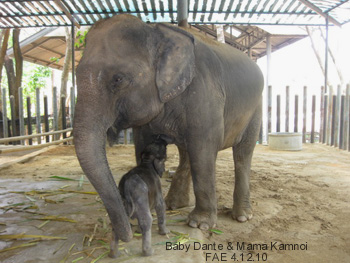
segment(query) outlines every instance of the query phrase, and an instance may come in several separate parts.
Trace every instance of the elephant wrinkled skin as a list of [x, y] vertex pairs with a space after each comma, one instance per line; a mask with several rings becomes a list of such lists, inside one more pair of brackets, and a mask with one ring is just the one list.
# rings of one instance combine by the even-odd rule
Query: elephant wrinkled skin
[[85, 51], [77, 69], [77, 80], [78, 90], [74, 128], [76, 152], [81, 166], [89, 179], [100, 195], [109, 215], [116, 237], [125, 241], [130, 240], [132, 236], [126, 213], [121, 198], [107, 162], [105, 147], [107, 133], [110, 141], [120, 130], [133, 127], [136, 156], [152, 141], [152, 135], [163, 134], [169, 137], [179, 148], [180, 156], [180, 164], [166, 200], [168, 206], [172, 208], [187, 205], [190, 178], [191, 174], [195, 195], [195, 209], [189, 214], [188, 222], [190, 226], [205, 229], [213, 227], [217, 219], [217, 206], [215, 190], [215, 163], [218, 151], [232, 146], [235, 165], [234, 203], [232, 216], [239, 221], [246, 221], [252, 217], [249, 187], [250, 168], [253, 150], [258, 136], [261, 120], [261, 101], [263, 86], [263, 79], [260, 68], [244, 54], [233, 48], [205, 38], [189, 29], [184, 30], [170, 25], [162, 24], [151, 25], [144, 23], [137, 18], [129, 15], [119, 15], [96, 23], [87, 35]]

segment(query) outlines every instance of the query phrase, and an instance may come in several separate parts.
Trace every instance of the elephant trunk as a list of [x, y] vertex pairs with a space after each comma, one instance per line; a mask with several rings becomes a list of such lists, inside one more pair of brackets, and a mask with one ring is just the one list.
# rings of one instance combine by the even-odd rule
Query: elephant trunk
[[74, 126], [74, 141], [77, 157], [84, 172], [100, 196], [106, 208], [116, 237], [126, 242], [131, 240], [132, 234], [128, 218], [126, 214], [122, 199], [109, 167], [105, 150], [106, 136], [107, 124], [102, 121], [97, 115], [88, 109], [92, 106], [84, 107], [83, 103], [80, 102], [78, 97]]

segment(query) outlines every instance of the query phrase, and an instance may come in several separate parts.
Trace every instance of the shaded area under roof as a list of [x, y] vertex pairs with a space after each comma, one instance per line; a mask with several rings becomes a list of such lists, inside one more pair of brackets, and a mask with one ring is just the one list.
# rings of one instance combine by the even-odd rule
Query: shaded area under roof
[[[177, 22], [178, 1], [182, 0], [76, 0], [53, 0], [47, 1], [29, 0], [0, 0], [0, 28], [66, 26], [73, 25], [92, 25], [98, 20], [122, 13], [129, 13], [137, 16], [144, 21], [152, 22]], [[338, 25], [344, 24], [350, 21], [350, 0], [238, 0], [188, 0], [188, 23], [193, 24], [218, 24], [263, 25], [325, 25], [325, 17], [329, 18], [330, 23]]]
[[[225, 32], [225, 42], [230, 45], [250, 55], [254, 61], [266, 55], [266, 40], [267, 36], [270, 36], [270, 41], [273, 52], [283, 47], [291, 44], [307, 36], [301, 29], [298, 34], [291, 35], [279, 34], [272, 34], [256, 26], [230, 25], [232, 26], [224, 26]], [[27, 61], [57, 69], [62, 69], [64, 61], [66, 45], [66, 41], [63, 28], [56, 28], [50, 27], [42, 30], [27, 38], [20, 43], [23, 58]], [[191, 27], [195, 30], [201, 32], [211, 38], [216, 39], [217, 35], [216, 27], [213, 25], [192, 25]], [[83, 49], [78, 47], [75, 51], [75, 66], [77, 66], [82, 55]], [[12, 48], [7, 51], [7, 55], [11, 56], [14, 53]]]

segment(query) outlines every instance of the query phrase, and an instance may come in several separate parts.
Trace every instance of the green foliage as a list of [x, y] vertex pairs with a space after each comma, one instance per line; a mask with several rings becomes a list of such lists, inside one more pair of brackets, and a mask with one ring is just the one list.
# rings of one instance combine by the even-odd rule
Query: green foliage
[[60, 59], [56, 57], [51, 57], [50, 60], [51, 62], [58, 63]]
[[47, 84], [48, 79], [51, 75], [51, 69], [47, 67], [36, 65], [29, 63], [25, 63], [24, 68], [24, 74], [22, 82], [23, 92], [24, 90], [24, 96], [30, 96], [33, 100], [35, 96], [35, 92], [36, 88], [45, 88]]
[[87, 30], [83, 32], [82, 31], [78, 31], [76, 35], [76, 42], [74, 44], [75, 48], [85, 47], [85, 42], [86, 36], [88, 31]]

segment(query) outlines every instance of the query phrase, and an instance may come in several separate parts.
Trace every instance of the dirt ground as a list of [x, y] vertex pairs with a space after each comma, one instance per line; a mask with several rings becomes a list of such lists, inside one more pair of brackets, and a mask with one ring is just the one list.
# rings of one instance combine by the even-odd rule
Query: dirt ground
[[[254, 217], [248, 222], [242, 224], [232, 220], [230, 216], [234, 178], [234, 168], [231, 149], [219, 152], [216, 171], [217, 176], [218, 220], [216, 230], [202, 232], [199, 241], [183, 221], [192, 207], [167, 212], [168, 226], [173, 232], [168, 236], [155, 237], [152, 243], [156, 254], [167, 260], [166, 241], [179, 241], [199, 253], [201, 257], [192, 262], [350, 262], [350, 153], [319, 144], [304, 145], [302, 151], [292, 152], [274, 151], [265, 146], [257, 145], [252, 165], [251, 184], [251, 195]], [[13, 165], [0, 171], [0, 262], [134, 262], [133, 259], [140, 257], [141, 245], [141, 237], [135, 236], [135, 243], [121, 244], [121, 258], [115, 261], [107, 259], [110, 230], [107, 216], [99, 198], [83, 174], [76, 158], [73, 146], [60, 146], [41, 154], [27, 162]], [[108, 159], [116, 180], [135, 165], [133, 147], [120, 145], [108, 149]], [[173, 146], [168, 146], [167, 170], [175, 171], [178, 161], [177, 149]], [[163, 193], [167, 193], [171, 179], [166, 173], [162, 179]], [[184, 257], [178, 255], [177, 262], [187, 262]], [[181, 233], [176, 232], [178, 227], [182, 227]], [[181, 253], [186, 255], [185, 247]], [[193, 197], [191, 201], [193, 207], [194, 201]]]

